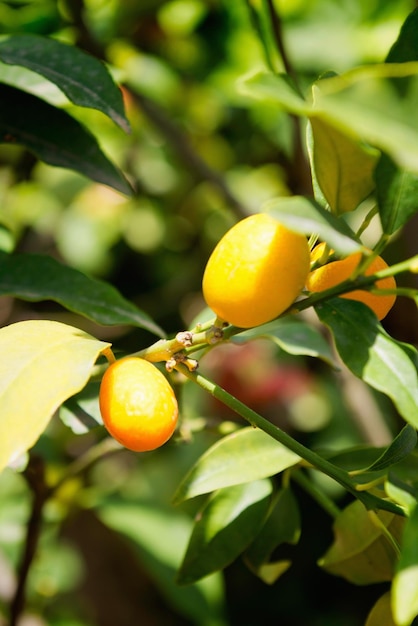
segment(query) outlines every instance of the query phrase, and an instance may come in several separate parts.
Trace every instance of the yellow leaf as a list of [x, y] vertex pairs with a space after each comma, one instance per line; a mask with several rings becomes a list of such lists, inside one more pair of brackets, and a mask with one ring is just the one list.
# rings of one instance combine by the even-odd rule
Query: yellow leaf
[[18, 460], [20, 456], [33, 446], [48, 424], [56, 409], [68, 398], [82, 389], [89, 379], [92, 367], [100, 353], [110, 345], [99, 340], [78, 329], [61, 323], [45, 320], [29, 320], [16, 323], [0, 329], [0, 349], [2, 356], [0, 364], [0, 471], [10, 464]]
[[391, 601], [390, 592], [388, 592], [379, 598], [371, 610], [367, 618], [365, 626], [396, 626], [392, 616], [391, 605]]
[[404, 524], [404, 519], [386, 511], [380, 511], [375, 514], [380, 522], [380, 526], [374, 522], [361, 502], [354, 501], [344, 509], [336, 519], [334, 525], [334, 542], [319, 562], [320, 566], [330, 573], [344, 578], [353, 584], [364, 585], [392, 580], [398, 557], [393, 546], [383, 531], [384, 526], [397, 542], [399, 542]]

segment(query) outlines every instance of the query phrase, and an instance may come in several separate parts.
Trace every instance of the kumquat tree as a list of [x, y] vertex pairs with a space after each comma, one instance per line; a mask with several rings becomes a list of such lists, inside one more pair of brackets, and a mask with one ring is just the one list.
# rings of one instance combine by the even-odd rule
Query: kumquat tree
[[0, 620], [3, 626], [273, 626], [410, 626], [418, 623], [418, 9], [412, 0], [387, 1], [279, 0], [9, 0], [0, 2]]

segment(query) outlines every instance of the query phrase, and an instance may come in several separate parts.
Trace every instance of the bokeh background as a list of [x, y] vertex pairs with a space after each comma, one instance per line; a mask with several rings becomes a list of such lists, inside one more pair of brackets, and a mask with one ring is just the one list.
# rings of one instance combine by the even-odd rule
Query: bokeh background
[[[305, 160], [295, 137], [294, 121], [272, 104], [250, 99], [239, 86], [245, 76], [268, 67], [252, 16], [268, 6], [275, 9], [288, 61], [305, 89], [326, 70], [341, 72], [358, 65], [383, 61], [406, 16], [417, 4], [411, 0], [275, 0], [271, 2], [236, 0], [12, 0], [0, 2], [0, 34], [37, 33], [75, 44], [104, 61], [122, 88], [132, 132], [127, 136], [101, 113], [74, 107], [53, 86], [25, 69], [0, 65], [0, 81], [16, 84], [69, 111], [95, 134], [105, 152], [126, 174], [137, 192], [131, 199], [69, 171], [44, 165], [20, 147], [0, 145], [0, 248], [46, 254], [88, 274], [109, 281], [171, 334], [188, 327], [202, 311], [201, 278], [206, 261], [217, 240], [238, 219], [256, 210], [270, 197], [310, 192]], [[256, 579], [240, 561], [195, 586], [178, 588], [174, 581], [199, 501], [173, 508], [171, 501], [177, 485], [197, 457], [224, 433], [239, 424], [233, 414], [204, 397], [199, 390], [186, 386], [178, 389], [183, 413], [179, 434], [163, 449], [140, 456], [125, 451], [108, 457], [68, 483], [47, 506], [41, 544], [29, 579], [28, 610], [21, 626], [189, 626], [360, 626], [386, 585], [358, 588], [323, 573], [316, 563], [332, 539], [329, 517], [296, 487], [303, 519], [300, 545], [281, 554], [294, 560], [292, 568], [270, 588]], [[225, 346], [207, 356], [201, 364], [206, 374], [310, 446], [341, 448], [365, 442], [383, 446], [397, 429], [398, 419], [388, 401], [343, 373], [337, 378], [326, 364], [285, 354], [277, 345], [260, 340], [243, 346]], [[23, 477], [8, 470], [0, 477], [0, 614], [6, 616], [30, 508], [30, 495]], [[139, 350], [155, 340], [148, 332], [124, 327], [102, 328], [49, 302], [35, 304], [4, 297], [0, 299], [0, 325], [36, 317], [66, 321], [112, 343], [119, 354]], [[50, 479], [106, 435], [101, 427], [76, 434], [56, 416], [36, 447]], [[383, 324], [395, 338], [418, 344], [417, 308], [401, 297]], [[416, 223], [396, 236], [386, 251], [387, 262], [399, 261], [417, 252]], [[322, 486], [343, 503], [345, 497], [331, 483]], [[97, 412], [97, 397], [86, 398], [90, 412]], [[372, 245], [375, 234], [373, 224], [366, 234]], [[274, 59], [276, 70], [284, 70], [278, 57]], [[412, 278], [402, 278], [399, 283], [412, 285]]]

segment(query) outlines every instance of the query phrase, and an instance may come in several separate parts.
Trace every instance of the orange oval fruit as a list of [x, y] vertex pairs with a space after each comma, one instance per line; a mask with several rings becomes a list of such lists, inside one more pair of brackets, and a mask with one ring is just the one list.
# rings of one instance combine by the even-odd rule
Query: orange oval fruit
[[165, 376], [151, 363], [143, 359], [135, 357], [127, 357], [116, 361], [109, 366], [102, 379], [99, 396], [99, 404], [104, 425], [112, 437], [128, 449], [139, 452], [152, 450], [161, 446], [171, 437], [176, 427], [178, 416], [178, 404], [173, 390]]
[[[314, 270], [309, 274], [306, 285], [309, 291], [314, 292], [320, 292], [335, 286], [339, 284], [350, 277], [356, 269], [362, 257], [361, 253], [354, 253], [341, 260], [332, 261]], [[394, 304], [396, 300], [396, 294], [382, 295], [377, 295], [364, 290], [354, 290], [341, 295], [340, 297], [356, 300], [362, 302], [374, 311], [379, 320], [383, 319], [387, 314]], [[371, 275], [379, 271], [388, 267], [387, 263], [378, 255], [371, 263], [365, 271], [365, 275]], [[375, 287], [382, 289], [396, 289], [396, 282], [392, 275], [376, 282]], [[326, 244], [322, 242], [312, 250], [311, 261], [319, 260], [322, 255]]]
[[290, 306], [299, 294], [304, 286], [310, 265], [309, 247], [305, 236], [289, 230], [268, 214], [261, 213], [252, 215], [235, 224], [220, 240], [213, 251], [206, 265], [202, 285], [203, 295], [207, 304], [220, 319], [242, 328], [248, 328], [268, 322], [278, 316]]

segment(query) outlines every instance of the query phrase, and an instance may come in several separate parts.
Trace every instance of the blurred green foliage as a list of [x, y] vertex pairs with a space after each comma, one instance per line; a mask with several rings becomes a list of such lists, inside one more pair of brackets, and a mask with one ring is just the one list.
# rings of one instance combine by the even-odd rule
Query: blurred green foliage
[[[247, 98], [238, 88], [242, 77], [266, 67], [266, 56], [251, 19], [251, 8], [258, 10], [262, 1], [228, 0], [12, 0], [0, 3], [0, 34], [31, 33], [52, 36], [73, 44], [104, 60], [122, 89], [132, 132], [127, 136], [100, 112], [75, 108], [45, 80], [32, 80], [29, 72], [20, 72], [25, 89], [61, 106], [93, 130], [106, 154], [123, 169], [137, 192], [131, 199], [72, 172], [44, 165], [20, 147], [0, 145], [1, 249], [49, 254], [88, 274], [107, 279], [171, 334], [189, 325], [202, 308], [200, 281], [207, 258], [217, 240], [236, 219], [259, 208], [261, 202], [274, 197], [309, 191], [304, 174], [295, 167], [292, 119], [272, 105]], [[317, 535], [324, 522], [323, 512], [301, 496], [302, 518], [307, 520], [293, 569], [273, 587], [265, 587], [239, 563], [191, 588], [176, 588], [173, 582], [199, 502], [190, 502], [175, 508], [170, 504], [175, 489], [193, 462], [225, 431], [236, 427], [235, 417], [205, 399], [193, 385], [179, 390], [184, 416], [179, 437], [163, 449], [140, 457], [120, 450], [69, 482], [49, 501], [39, 555], [29, 581], [28, 603], [40, 626], [126, 626], [134, 624], [217, 626], [267, 626], [279, 622], [289, 626], [360, 626], [382, 588], [353, 590], [345, 581], [330, 579], [312, 565], [326, 549], [331, 537]], [[342, 447], [370, 440], [379, 445], [397, 420], [386, 400], [347, 380], [343, 398], [336, 388], [332, 372], [325, 364], [290, 356], [260, 341], [248, 347], [230, 346], [208, 358], [204, 370], [232, 391], [242, 389], [249, 405], [269, 416], [274, 401], [274, 416], [310, 445]], [[275, 0], [287, 54], [303, 86], [329, 70], [340, 72], [361, 64], [383, 61], [407, 14], [416, 6], [414, 0], [342, 0]], [[22, 476], [7, 470], [0, 479], [0, 613], [5, 612], [12, 593], [29, 509], [29, 491]], [[0, 298], [1, 325], [28, 318], [45, 317], [69, 322], [113, 343], [120, 352], [142, 349], [151, 337], [144, 331], [95, 325], [51, 303], [26, 303]], [[56, 419], [34, 449], [46, 461], [46, 480], [53, 481], [105, 436], [100, 427], [77, 437]], [[418, 339], [406, 304], [396, 307], [386, 323], [397, 338]], [[416, 245], [406, 233], [388, 251], [397, 261], [401, 249]], [[250, 395], [267, 373], [272, 384], [262, 395]], [[362, 405], [370, 421], [353, 420]], [[0, 63], [0, 80], [6, 80], [11, 68]], [[334, 485], [320, 478], [331, 494], [342, 495]], [[282, 60], [272, 56], [278, 70]]]

